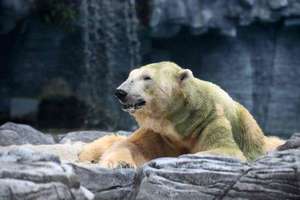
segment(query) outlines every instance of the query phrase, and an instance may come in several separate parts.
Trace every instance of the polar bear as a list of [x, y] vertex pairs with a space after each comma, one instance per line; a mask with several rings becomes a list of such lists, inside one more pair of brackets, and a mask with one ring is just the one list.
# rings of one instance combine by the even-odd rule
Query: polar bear
[[278, 138], [265, 136], [257, 123], [250, 113], [241, 105], [230, 97], [225, 91], [215, 84], [195, 78], [189, 69], [184, 69], [172, 62], [160, 62], [143, 66], [130, 72], [129, 77], [116, 89], [116, 95], [120, 102], [123, 110], [129, 112], [137, 121], [139, 128], [133, 134], [126, 138], [122, 136], [108, 136], [99, 139], [85, 146], [79, 156], [80, 161], [97, 161], [101, 166], [112, 168], [120, 166], [123, 162], [133, 167], [137, 167], [152, 159], [160, 157], [171, 156], [177, 156], [188, 153], [193, 154], [211, 154], [229, 156], [245, 161], [250, 161], [267, 152], [274, 149], [284, 142]]

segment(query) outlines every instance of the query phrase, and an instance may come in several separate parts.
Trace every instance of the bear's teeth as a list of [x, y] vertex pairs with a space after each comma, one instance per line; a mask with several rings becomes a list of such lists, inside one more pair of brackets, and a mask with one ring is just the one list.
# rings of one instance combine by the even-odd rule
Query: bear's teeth
[[133, 113], [135, 112], [135, 110], [139, 109], [144, 105], [147, 103], [143, 100], [139, 100], [136, 104], [123, 104], [122, 107], [123, 110], [128, 112]]

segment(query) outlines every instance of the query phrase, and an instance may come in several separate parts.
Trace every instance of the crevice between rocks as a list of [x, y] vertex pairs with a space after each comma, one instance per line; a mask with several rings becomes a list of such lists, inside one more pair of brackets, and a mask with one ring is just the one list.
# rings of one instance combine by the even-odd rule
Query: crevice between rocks
[[250, 168], [248, 169], [239, 176], [237, 177], [235, 181], [231, 184], [224, 190], [223, 194], [220, 195], [213, 199], [216, 200], [221, 200], [227, 196], [227, 195], [230, 191], [241, 179], [243, 177], [249, 173], [252, 169]]

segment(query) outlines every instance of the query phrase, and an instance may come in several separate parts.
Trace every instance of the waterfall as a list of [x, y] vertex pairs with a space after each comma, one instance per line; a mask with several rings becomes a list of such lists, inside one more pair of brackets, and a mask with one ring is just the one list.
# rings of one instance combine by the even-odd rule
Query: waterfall
[[135, 1], [131, 0], [100, 1], [96, 0], [83, 0], [81, 6], [81, 13], [82, 19], [85, 61], [84, 64], [85, 71], [80, 94], [82, 99], [88, 104], [89, 108], [86, 118], [86, 127], [127, 128], [132, 122], [128, 121], [128, 116], [124, 116], [113, 96], [114, 90], [119, 83], [123, 81], [129, 70], [140, 63], [140, 46], [138, 36], [138, 21], [136, 16]]

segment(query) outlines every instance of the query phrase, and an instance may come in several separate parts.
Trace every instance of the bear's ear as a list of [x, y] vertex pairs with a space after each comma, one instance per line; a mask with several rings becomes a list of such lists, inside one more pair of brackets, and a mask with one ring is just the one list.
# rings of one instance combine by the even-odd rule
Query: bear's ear
[[178, 77], [179, 82], [182, 82], [188, 79], [193, 77], [193, 74], [191, 70], [187, 69], [184, 69], [180, 71]]

